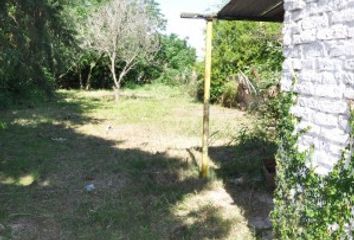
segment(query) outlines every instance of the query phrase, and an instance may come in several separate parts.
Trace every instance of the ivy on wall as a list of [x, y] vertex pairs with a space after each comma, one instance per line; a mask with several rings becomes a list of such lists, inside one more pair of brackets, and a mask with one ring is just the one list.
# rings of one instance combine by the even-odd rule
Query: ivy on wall
[[[297, 141], [299, 137], [303, 132], [295, 132], [295, 125], [299, 120], [289, 112], [296, 101], [296, 94], [293, 92], [283, 92], [276, 103], [279, 117], [277, 128], [277, 139], [279, 148], [276, 156], [277, 164], [277, 188], [275, 194], [275, 208], [272, 214], [272, 218], [275, 236], [276, 239], [319, 239], [323, 240], [330, 239], [352, 239], [353, 234], [354, 214], [354, 155], [349, 156], [351, 146], [344, 150], [342, 159], [328, 176], [320, 176], [304, 164], [310, 160], [311, 154], [311, 150], [304, 152], [300, 152], [297, 147]], [[352, 111], [351, 124], [352, 133], [350, 138], [353, 139], [354, 133], [354, 111]]]

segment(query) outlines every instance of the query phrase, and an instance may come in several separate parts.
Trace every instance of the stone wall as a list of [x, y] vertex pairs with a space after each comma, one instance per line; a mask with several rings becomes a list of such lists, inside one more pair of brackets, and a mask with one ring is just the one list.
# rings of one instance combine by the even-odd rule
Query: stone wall
[[[310, 128], [299, 140], [299, 147], [301, 151], [314, 146], [312, 164], [318, 174], [325, 175], [329, 173], [340, 158], [343, 150], [349, 143], [349, 101], [354, 98], [354, 0], [285, 0], [284, 7], [286, 11], [284, 25], [284, 54], [286, 59], [283, 65], [282, 89], [286, 91], [292, 89], [299, 94], [298, 101], [292, 110], [295, 115], [301, 119], [298, 129]], [[295, 78], [295, 85], [291, 84]]]

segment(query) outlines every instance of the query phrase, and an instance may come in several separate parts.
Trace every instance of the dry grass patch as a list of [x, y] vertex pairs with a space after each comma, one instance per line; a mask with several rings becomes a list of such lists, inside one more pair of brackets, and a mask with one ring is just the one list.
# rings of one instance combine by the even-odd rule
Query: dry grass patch
[[175, 206], [174, 206], [172, 210], [175, 215], [183, 223], [174, 230], [175, 239], [223, 239], [242, 240], [253, 239], [255, 238], [253, 233], [250, 229], [241, 209], [236, 205], [231, 197], [225, 190], [221, 182], [214, 182], [201, 192], [188, 194], [184, 199]]

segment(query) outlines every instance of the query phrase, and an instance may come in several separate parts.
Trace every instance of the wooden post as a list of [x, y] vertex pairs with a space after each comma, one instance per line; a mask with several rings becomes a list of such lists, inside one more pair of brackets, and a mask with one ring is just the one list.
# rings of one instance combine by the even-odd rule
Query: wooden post
[[195, 13], [182, 13], [180, 18], [197, 19], [202, 19], [206, 20], [207, 24], [206, 44], [205, 59], [205, 70], [204, 93], [204, 100], [203, 123], [202, 146], [202, 156], [200, 174], [201, 177], [205, 178], [209, 177], [209, 156], [208, 152], [209, 138], [209, 111], [210, 93], [210, 89], [212, 57], [212, 35], [213, 21], [216, 17], [216, 15], [207, 15]]
[[204, 102], [203, 121], [203, 125], [202, 148], [202, 154], [201, 171], [200, 173], [201, 177], [205, 178], [209, 176], [209, 156], [208, 152], [209, 138], [209, 115], [210, 89], [211, 73], [212, 41], [212, 37], [213, 19], [207, 19], [207, 28], [206, 41], [205, 64], [205, 70], [204, 93]]

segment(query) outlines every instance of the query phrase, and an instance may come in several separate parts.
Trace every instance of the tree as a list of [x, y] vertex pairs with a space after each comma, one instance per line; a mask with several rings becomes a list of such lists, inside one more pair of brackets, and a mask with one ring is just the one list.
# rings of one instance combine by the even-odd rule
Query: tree
[[[90, 90], [93, 70], [102, 59], [102, 55], [99, 54], [88, 46], [86, 41], [88, 32], [85, 24], [90, 14], [96, 10], [101, 6], [110, 0], [74, 0], [65, 8], [66, 18], [69, 22], [69, 23], [76, 32], [75, 37], [76, 37], [77, 47], [71, 50], [70, 55], [70, 66], [65, 73], [62, 74], [56, 79], [59, 87], [64, 79], [65, 82], [65, 78], [71, 78], [71, 84], [75, 85], [77, 78], [79, 81], [79, 85], [80, 89]], [[84, 80], [84, 74], [86, 78]]]
[[156, 61], [160, 71], [159, 80], [167, 84], [177, 85], [182, 83], [186, 83], [189, 79], [188, 77], [192, 74], [192, 70], [196, 61], [196, 51], [193, 47], [189, 46], [186, 39], [182, 39], [174, 34], [168, 35], [160, 35], [160, 47], [156, 57]]
[[[113, 78], [116, 101], [118, 98], [118, 92], [125, 76], [141, 61], [150, 61], [155, 53], [158, 49], [158, 40], [157, 31], [160, 25], [159, 18], [151, 11], [151, 1], [137, 0], [139, 1], [127, 0], [114, 0], [101, 7], [93, 14], [89, 18], [87, 24], [88, 33], [87, 38], [87, 45], [96, 51], [107, 56], [110, 60], [110, 70]], [[118, 63], [121, 70], [118, 75], [116, 71]]]
[[179, 38], [176, 34], [172, 34], [168, 35], [161, 35], [161, 46], [158, 54], [158, 58], [165, 62], [169, 68], [178, 69], [183, 69], [187, 67], [192, 67], [196, 60], [196, 50], [188, 45], [187, 40]]
[[64, 19], [63, 10], [64, 4], [56, 1], [42, 0], [29, 1], [15, 0], [8, 0], [6, 1], [0, 1], [0, 99], [0, 106], [4, 102], [9, 95], [17, 99], [27, 94], [44, 92], [48, 95], [51, 95], [54, 85], [54, 78], [58, 76], [66, 67], [66, 53], [70, 51], [63, 51], [75, 45], [73, 36], [74, 32]]

